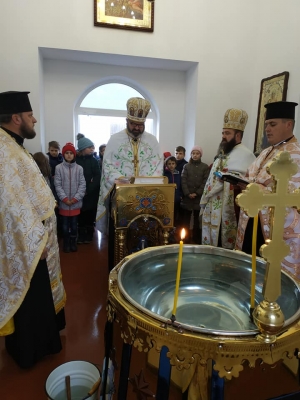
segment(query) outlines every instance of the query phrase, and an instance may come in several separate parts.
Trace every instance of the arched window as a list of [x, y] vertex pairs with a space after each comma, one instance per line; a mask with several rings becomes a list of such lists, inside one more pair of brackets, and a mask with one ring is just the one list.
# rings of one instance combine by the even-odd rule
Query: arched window
[[[127, 113], [126, 106], [127, 100], [132, 97], [140, 97], [145, 98], [140, 92], [128, 85], [119, 83], [107, 83], [97, 87], [92, 90], [79, 102], [79, 106], [76, 108], [75, 115], [77, 119], [76, 133], [81, 132], [95, 143], [95, 149], [98, 153], [99, 145], [107, 143], [111, 135], [126, 128], [126, 117]], [[145, 130], [150, 133], [155, 134], [155, 122], [154, 124], [155, 115], [151, 109], [145, 124]]]

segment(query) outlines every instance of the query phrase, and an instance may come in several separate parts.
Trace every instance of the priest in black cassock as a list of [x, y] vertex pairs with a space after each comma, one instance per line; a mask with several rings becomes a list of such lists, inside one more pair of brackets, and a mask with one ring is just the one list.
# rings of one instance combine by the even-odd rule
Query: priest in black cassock
[[24, 139], [33, 139], [36, 135], [34, 126], [37, 121], [34, 117], [28, 96], [28, 92], [5, 92], [0, 94], [0, 188], [1, 198], [0, 233], [0, 335], [5, 336], [6, 349], [20, 367], [25, 368], [33, 366], [38, 360], [47, 355], [59, 352], [62, 348], [59, 331], [65, 327], [64, 308], [66, 298], [61, 276], [59, 253], [56, 233], [55, 200], [49, 187], [43, 178], [35, 162], [23, 145]]

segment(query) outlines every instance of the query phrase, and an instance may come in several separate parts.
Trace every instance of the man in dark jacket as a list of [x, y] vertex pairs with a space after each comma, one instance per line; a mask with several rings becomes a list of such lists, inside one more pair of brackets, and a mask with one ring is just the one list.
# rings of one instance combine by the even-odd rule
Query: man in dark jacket
[[100, 175], [100, 179], [101, 181], [102, 168], [103, 158], [106, 147], [106, 144], [102, 144], [101, 146], [100, 144], [99, 151], [99, 158], [98, 163], [99, 161]]
[[77, 243], [91, 243], [93, 239], [94, 227], [96, 217], [98, 198], [99, 200], [100, 182], [100, 170], [98, 160], [95, 159], [93, 155], [94, 149], [94, 143], [89, 139], [85, 137], [82, 134], [78, 142], [78, 154], [76, 158], [77, 164], [83, 167], [85, 180], [86, 180], [86, 193], [84, 197], [80, 215], [78, 217], [78, 238]]
[[61, 163], [63, 162], [63, 157], [61, 153], [60, 152], [60, 146], [58, 142], [56, 141], [50, 141], [48, 145], [48, 151], [47, 155], [49, 159], [49, 163], [51, 168], [51, 176], [54, 177], [55, 173], [55, 167]]
[[[208, 165], [202, 162], [201, 159], [203, 152], [202, 147], [195, 145], [191, 151], [191, 157], [188, 163], [184, 165], [183, 171], [181, 177], [181, 183], [183, 194], [183, 199], [181, 205], [185, 216], [183, 216], [188, 233], [186, 240], [197, 244], [201, 244], [201, 233], [199, 217], [200, 209], [200, 199], [202, 195], [209, 172]], [[189, 226], [193, 215], [193, 231], [192, 240], [189, 236]]]
[[165, 163], [164, 176], [168, 177], [168, 183], [172, 183], [176, 184], [174, 203], [174, 225], [177, 229], [179, 227], [181, 219], [180, 216], [180, 204], [183, 195], [181, 187], [181, 176], [176, 167], [177, 161], [176, 163], [176, 159], [174, 156], [170, 156], [166, 158]]

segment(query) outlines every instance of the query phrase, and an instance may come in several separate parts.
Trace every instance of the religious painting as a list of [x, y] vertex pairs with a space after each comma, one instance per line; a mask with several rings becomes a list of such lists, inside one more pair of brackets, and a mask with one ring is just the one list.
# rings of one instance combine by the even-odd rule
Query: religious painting
[[96, 26], [121, 29], [134, 30], [148, 32], [153, 32], [154, 28], [154, 0], [94, 0], [94, 25]]
[[279, 101], [285, 101], [287, 92], [288, 84], [289, 72], [285, 72], [266, 78], [261, 81], [261, 86], [259, 100], [257, 120], [254, 148], [254, 152], [257, 156], [264, 148], [269, 147], [266, 136], [264, 129], [264, 125], [266, 108], [264, 106], [265, 104], [274, 102]]

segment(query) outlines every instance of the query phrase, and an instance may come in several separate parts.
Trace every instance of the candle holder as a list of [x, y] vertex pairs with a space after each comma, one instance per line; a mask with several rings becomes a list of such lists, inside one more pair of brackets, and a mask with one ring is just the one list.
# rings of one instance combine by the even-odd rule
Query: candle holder
[[181, 231], [181, 239], [179, 245], [179, 251], [177, 268], [176, 281], [174, 297], [173, 309], [172, 314], [170, 319], [173, 325], [175, 323], [176, 319], [176, 313], [178, 297], [180, 281], [182, 263], [183, 249], [183, 240], [185, 237], [185, 230], [184, 227]]

